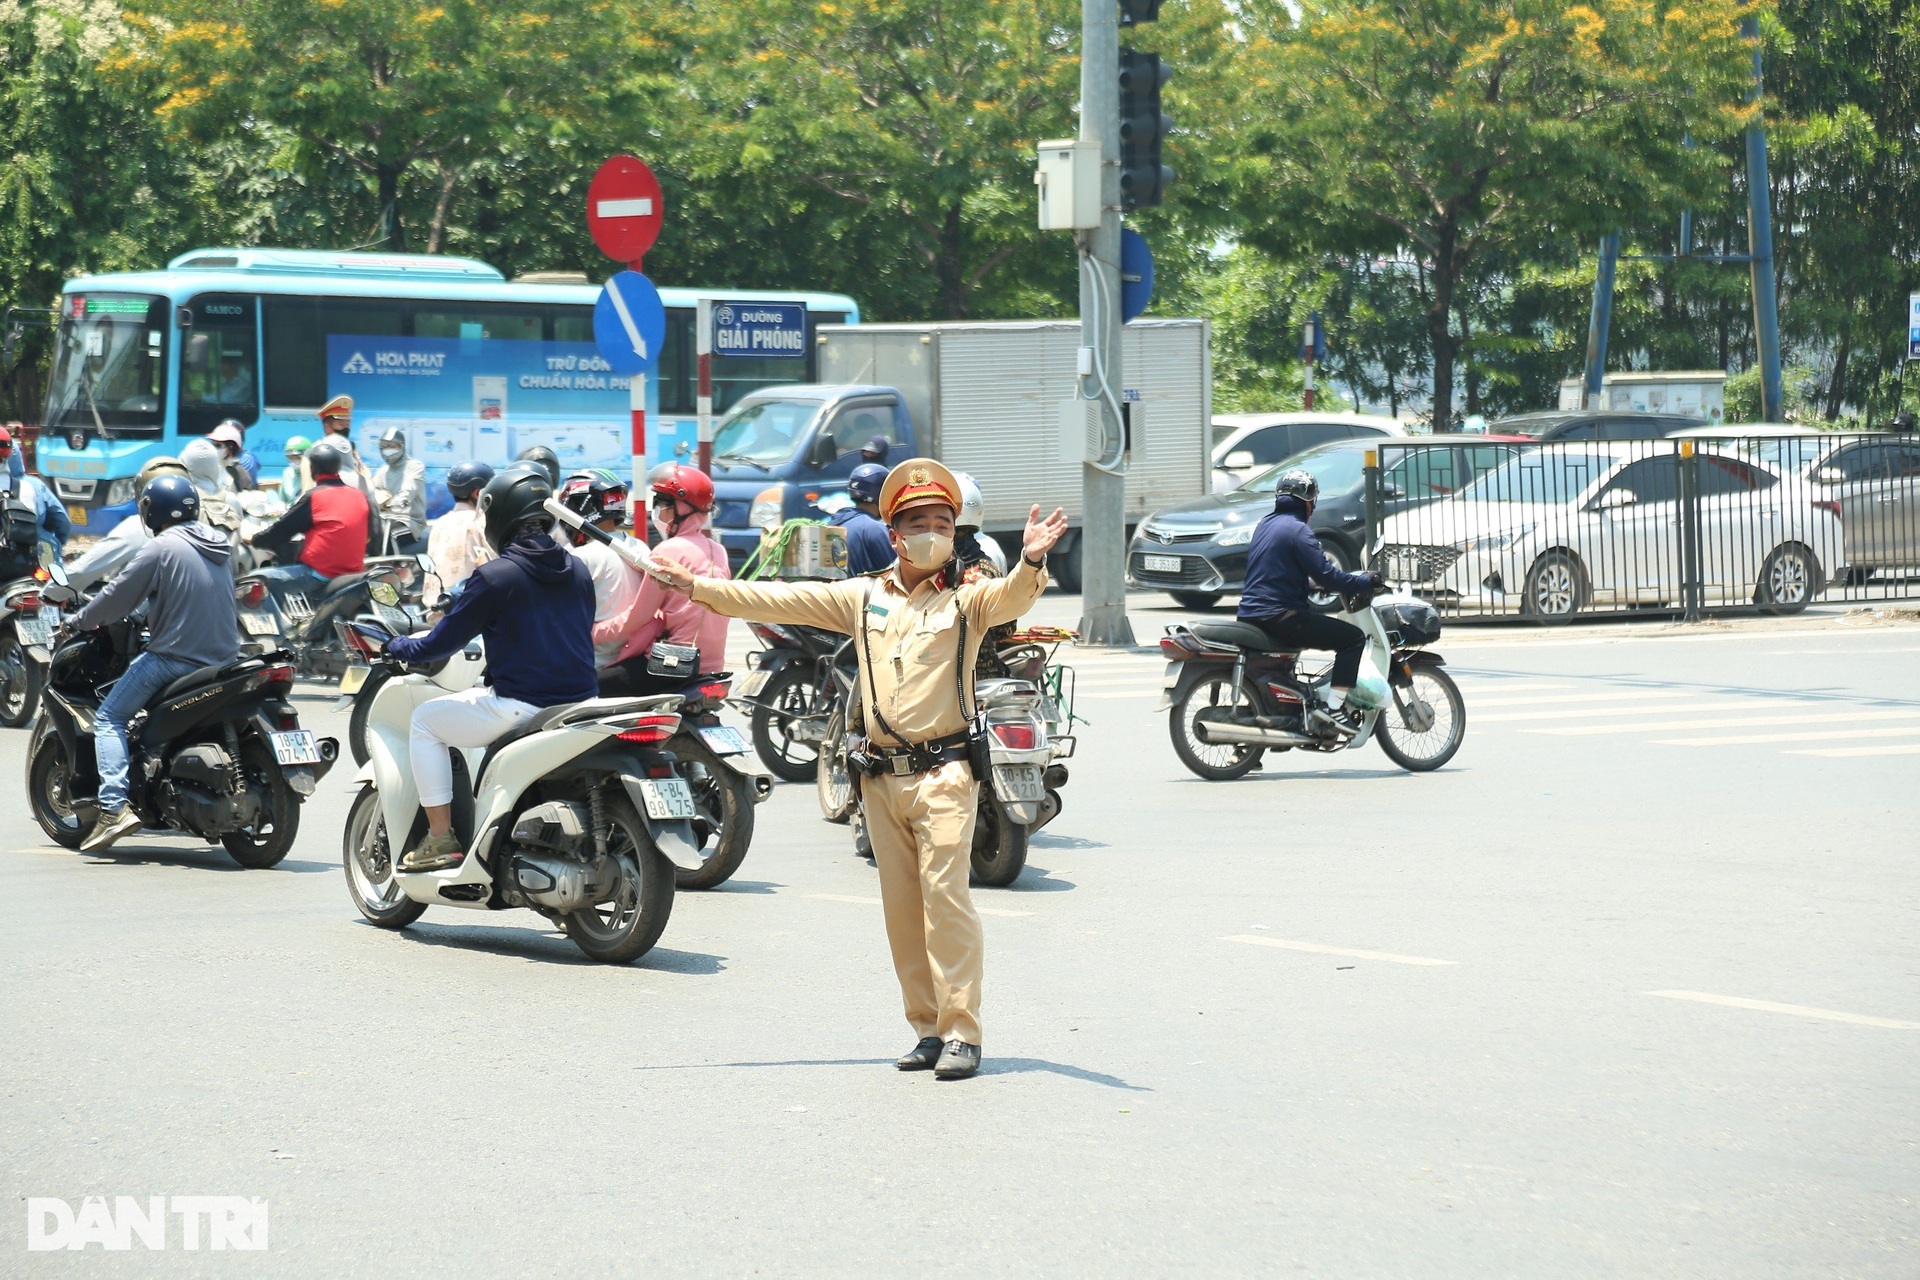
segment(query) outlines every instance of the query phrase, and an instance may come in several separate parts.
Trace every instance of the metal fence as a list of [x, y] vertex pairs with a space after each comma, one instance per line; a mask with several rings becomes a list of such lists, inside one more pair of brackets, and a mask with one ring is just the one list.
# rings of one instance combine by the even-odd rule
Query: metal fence
[[1677, 612], [1689, 618], [1724, 608], [1794, 613], [1814, 603], [1887, 601], [1920, 597], [1920, 436], [1824, 432], [1815, 435], [1549, 444], [1528, 448], [1487, 471], [1439, 470], [1442, 458], [1426, 441], [1382, 442], [1366, 470], [1365, 536], [1370, 566], [1456, 617], [1528, 616], [1551, 622], [1589, 614]]

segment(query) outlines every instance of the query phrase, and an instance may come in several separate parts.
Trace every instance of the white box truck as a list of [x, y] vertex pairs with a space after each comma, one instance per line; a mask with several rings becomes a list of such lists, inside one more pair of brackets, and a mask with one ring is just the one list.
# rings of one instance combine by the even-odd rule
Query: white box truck
[[[1065, 509], [1073, 528], [1053, 558], [1054, 575], [1065, 590], [1078, 590], [1084, 463], [1093, 439], [1089, 402], [1078, 398], [1079, 324], [1068, 321], [823, 325], [818, 331], [820, 384], [771, 386], [743, 398], [716, 431], [714, 477], [719, 504], [716, 533], [739, 556], [756, 544], [760, 528], [794, 517], [819, 518], [818, 501], [845, 489], [847, 477], [862, 460], [860, 446], [876, 435], [888, 441], [888, 463], [928, 455], [975, 478], [986, 497], [986, 532], [1017, 536], [1032, 504]], [[1122, 372], [1112, 388], [1126, 407], [1131, 443], [1126, 489], [1129, 526], [1158, 508], [1209, 492], [1210, 328], [1201, 318], [1132, 321], [1124, 330]]]

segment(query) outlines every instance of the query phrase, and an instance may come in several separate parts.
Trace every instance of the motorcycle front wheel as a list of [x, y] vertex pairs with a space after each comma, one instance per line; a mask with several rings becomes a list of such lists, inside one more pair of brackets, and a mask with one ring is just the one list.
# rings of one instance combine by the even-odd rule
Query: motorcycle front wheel
[[831, 823], [842, 824], [849, 822], [858, 802], [857, 792], [846, 755], [846, 739], [843, 710], [836, 710], [829, 721], [826, 736], [821, 745], [817, 763], [816, 779], [820, 805], [825, 819]]
[[970, 858], [973, 882], [992, 887], [1005, 887], [1015, 882], [1026, 864], [1029, 842], [1028, 826], [1007, 821], [987, 787], [982, 786]]
[[1192, 773], [1206, 780], [1231, 780], [1239, 778], [1259, 767], [1263, 756], [1262, 748], [1251, 744], [1205, 742], [1198, 735], [1198, 723], [1205, 713], [1226, 713], [1236, 706], [1251, 705], [1251, 695], [1244, 689], [1235, 692], [1231, 667], [1222, 667], [1219, 671], [1207, 673], [1194, 682], [1171, 708], [1169, 719], [1170, 736], [1177, 756]]
[[749, 780], [737, 771], [724, 765], [694, 734], [684, 733], [674, 739], [669, 749], [685, 762], [698, 766], [699, 774], [688, 778], [697, 812], [696, 831], [706, 827], [707, 837], [702, 846], [704, 861], [698, 870], [674, 868], [676, 889], [708, 890], [726, 881], [738, 870], [751, 844], [755, 819], [755, 804]]
[[795, 735], [797, 719], [811, 713], [818, 695], [811, 663], [790, 662], [776, 673], [762, 694], [752, 713], [751, 734], [758, 755], [769, 770], [784, 781], [803, 782], [815, 774], [818, 751], [813, 743], [801, 741]]
[[594, 960], [610, 963], [627, 963], [653, 948], [671, 915], [675, 885], [672, 865], [655, 847], [640, 816], [623, 797], [609, 803], [607, 811], [612, 825], [607, 856], [614, 863], [612, 883], [602, 900], [562, 917], [563, 928], [581, 951]]
[[45, 677], [44, 669], [30, 658], [13, 624], [9, 622], [0, 627], [0, 682], [0, 725], [16, 728], [25, 726], [32, 720], [37, 710]]
[[[401, 929], [418, 919], [427, 905], [410, 899], [399, 889], [394, 874], [395, 850], [385, 827], [377, 789], [367, 785], [354, 799], [347, 817], [343, 839], [343, 862], [350, 895], [364, 919], [382, 928]], [[415, 825], [424, 827], [424, 814]]]
[[1429, 771], [1445, 765], [1460, 748], [1464, 737], [1465, 719], [1464, 701], [1457, 686], [1443, 669], [1432, 666], [1415, 666], [1408, 687], [1393, 686], [1391, 703], [1381, 711], [1374, 733], [1382, 749], [1394, 763], [1412, 772]]
[[73, 806], [70, 792], [73, 766], [65, 746], [58, 734], [46, 732], [32, 747], [28, 768], [28, 801], [34, 817], [48, 837], [64, 848], [77, 849], [87, 833]]

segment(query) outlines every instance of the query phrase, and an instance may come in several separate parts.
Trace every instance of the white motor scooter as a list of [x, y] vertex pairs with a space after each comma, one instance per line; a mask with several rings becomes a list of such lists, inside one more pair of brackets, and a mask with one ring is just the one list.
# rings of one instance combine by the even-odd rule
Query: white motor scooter
[[630, 962], [654, 946], [671, 914], [676, 867], [696, 871], [703, 865], [692, 827], [696, 807], [679, 761], [663, 748], [679, 727], [679, 698], [599, 699], [549, 708], [487, 747], [454, 751], [454, 825], [468, 854], [457, 867], [411, 874], [396, 869], [399, 858], [426, 830], [409, 757], [409, 721], [416, 706], [447, 691], [432, 678], [437, 665], [415, 667], [385, 655], [385, 628], [365, 621], [353, 624], [358, 634], [381, 647], [375, 662], [393, 669], [374, 697], [368, 721], [369, 756], [347, 818], [343, 858], [350, 893], [364, 918], [385, 928], [405, 928], [431, 904], [486, 910], [526, 907], [553, 919], [590, 958], [615, 963]]

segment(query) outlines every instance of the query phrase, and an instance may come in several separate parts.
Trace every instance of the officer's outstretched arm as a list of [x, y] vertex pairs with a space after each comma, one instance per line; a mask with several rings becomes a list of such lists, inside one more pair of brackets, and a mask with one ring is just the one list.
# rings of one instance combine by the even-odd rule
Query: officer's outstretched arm
[[974, 625], [985, 628], [1015, 621], [1035, 603], [1043, 592], [1048, 580], [1044, 568], [1036, 567], [1023, 557], [1008, 577], [983, 579], [961, 587], [956, 594], [960, 606]]
[[769, 622], [811, 626], [851, 634], [855, 631], [865, 587], [859, 580], [824, 583], [765, 583], [697, 578], [687, 593], [695, 603], [726, 616]]

